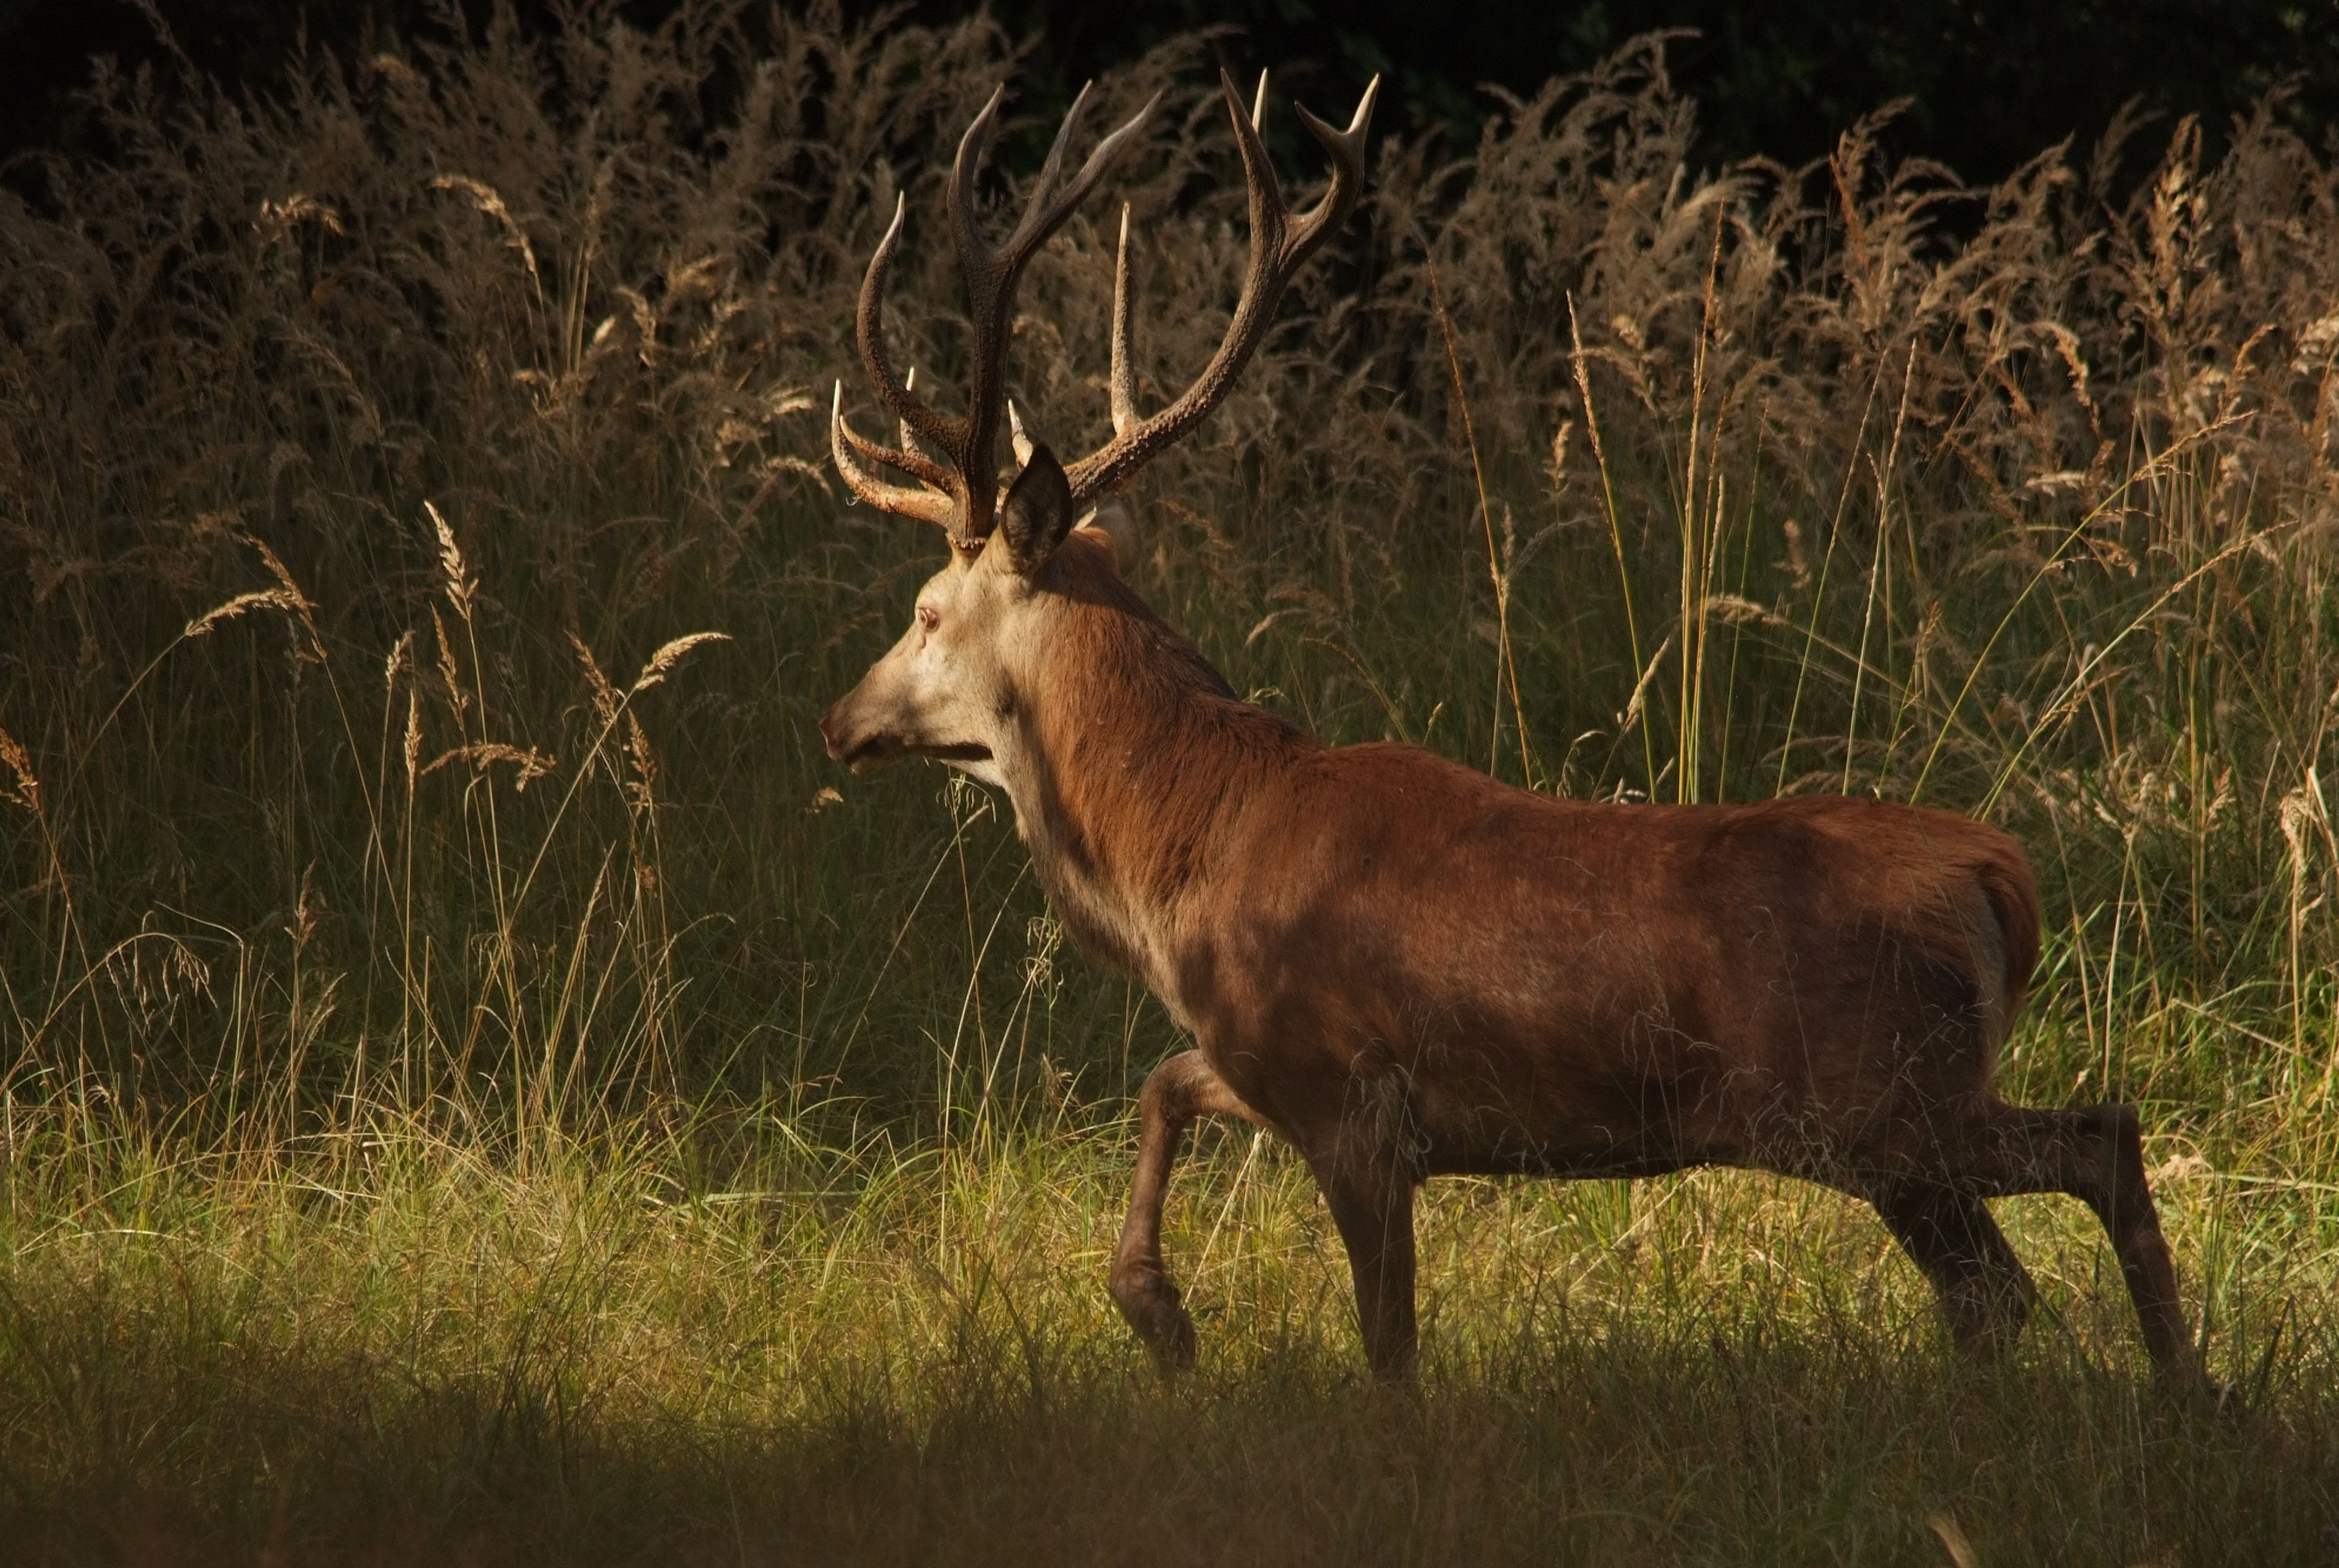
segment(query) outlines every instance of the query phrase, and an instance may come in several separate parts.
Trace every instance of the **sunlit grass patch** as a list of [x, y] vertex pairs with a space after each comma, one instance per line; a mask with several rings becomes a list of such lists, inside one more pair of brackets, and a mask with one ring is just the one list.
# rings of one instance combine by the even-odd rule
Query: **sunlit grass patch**
[[1809, 1556], [1935, 1562], [1937, 1513], [1997, 1559], [2233, 1561], [2314, 1544], [2339, 1483], [2334, 1300], [2327, 1203], [2272, 1213], [2203, 1182], [2171, 1184], [2165, 1212], [2179, 1255], [2216, 1268], [2211, 1358], [2247, 1406], [2221, 1419], [2169, 1400], [2149, 1380], [2115, 1265], [2077, 1205], [2027, 1200], [2001, 1208], [2046, 1298], [2024, 1346], [2005, 1367], [1977, 1374], [1949, 1358], [1921, 1283], [1865, 1210], [1801, 1184], [1722, 1171], [1645, 1183], [1434, 1183], [1422, 1217], [1426, 1375], [1412, 1396], [1371, 1388], [1355, 1349], [1344, 1258], [1297, 1161], [1230, 1136], [1193, 1160], [1169, 1234], [1204, 1336], [1199, 1371], [1164, 1386], [1110, 1309], [1102, 1267], [1126, 1161], [1126, 1127], [1107, 1120], [1034, 1141], [807, 1159], [775, 1148], [768, 1187], [693, 1190], [679, 1135], [644, 1125], [539, 1148], [526, 1172], [387, 1118], [363, 1139], [222, 1153], [84, 1129], [29, 1139], [9, 1174], [5, 1460], [15, 1536], [56, 1554], [229, 1560], [268, 1546], [331, 1555], [646, 1560], [686, 1547], [767, 1560], [889, 1561], [919, 1554], [1396, 1562], [1456, 1553], [1494, 1561]]

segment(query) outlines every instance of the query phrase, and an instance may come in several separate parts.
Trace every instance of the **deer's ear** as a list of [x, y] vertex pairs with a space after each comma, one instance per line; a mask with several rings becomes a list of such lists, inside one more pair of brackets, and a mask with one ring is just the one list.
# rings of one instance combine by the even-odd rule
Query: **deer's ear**
[[1004, 500], [995, 538], [1007, 551], [1009, 565], [1021, 575], [1030, 577], [1044, 565], [1068, 532], [1073, 521], [1071, 499], [1065, 472], [1046, 444], [1036, 444]]

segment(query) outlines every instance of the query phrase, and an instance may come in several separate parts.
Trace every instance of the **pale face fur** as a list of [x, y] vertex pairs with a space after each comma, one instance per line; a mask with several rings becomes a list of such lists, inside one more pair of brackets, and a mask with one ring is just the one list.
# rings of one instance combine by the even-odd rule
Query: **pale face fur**
[[912, 754], [938, 758], [1016, 797], [1020, 675], [1034, 666], [1051, 637], [1058, 607], [1033, 580], [1065, 537], [1071, 523], [1070, 497], [1062, 469], [1045, 448], [1037, 448], [1003, 501], [995, 530], [974, 554], [954, 550], [951, 564], [920, 589], [910, 626], [901, 639], [820, 722], [830, 754], [865, 774]]
[[1004, 551], [988, 547], [971, 563], [959, 557], [921, 587], [909, 628], [854, 689], [835, 703], [820, 725], [830, 753], [860, 774], [872, 773], [910, 754], [936, 757], [997, 788], [1008, 786], [1002, 754], [1014, 750], [1015, 669], [1029, 663], [1028, 655], [1049, 618], [1043, 595], [1008, 564]]

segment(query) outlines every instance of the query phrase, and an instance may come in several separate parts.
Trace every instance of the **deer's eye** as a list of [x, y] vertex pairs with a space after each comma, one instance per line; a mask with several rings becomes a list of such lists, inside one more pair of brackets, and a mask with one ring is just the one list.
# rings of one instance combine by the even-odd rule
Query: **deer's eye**
[[931, 606], [921, 606], [916, 608], [916, 618], [921, 627], [930, 632], [937, 626], [939, 620], [939, 613]]

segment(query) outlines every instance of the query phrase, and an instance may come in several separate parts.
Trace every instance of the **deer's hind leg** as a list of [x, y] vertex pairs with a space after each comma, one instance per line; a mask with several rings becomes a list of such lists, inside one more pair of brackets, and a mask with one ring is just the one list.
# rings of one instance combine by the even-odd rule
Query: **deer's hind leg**
[[1167, 1374], [1190, 1367], [1195, 1356], [1195, 1328], [1167, 1272], [1160, 1245], [1160, 1227], [1168, 1183], [1185, 1129], [1203, 1115], [1234, 1115], [1265, 1127], [1265, 1120], [1229, 1090], [1199, 1050], [1189, 1050], [1165, 1061], [1150, 1075], [1140, 1094], [1140, 1133], [1131, 1203], [1111, 1267], [1109, 1287], [1120, 1313], [1150, 1351], [1159, 1369]]
[[1985, 1364], [2009, 1351], [2028, 1319], [2036, 1294], [2035, 1286], [1979, 1196], [1940, 1182], [1909, 1179], [1870, 1198], [1876, 1209], [1902, 1247], [1919, 1266], [1936, 1293], [1954, 1346], [1966, 1357]]
[[1956, 1180], [1968, 1190], [1989, 1196], [2058, 1191], [2080, 1198], [2095, 1211], [2109, 1235], [2151, 1356], [2164, 1378], [2179, 1388], [2199, 1387], [2202, 1373], [2184, 1314], [2172, 1257], [2161, 1230], [2143, 1162], [2138, 1120], [2132, 1106], [2106, 1104], [2068, 1110], [2024, 1108], [1992, 1100], [1976, 1119], [1956, 1152]]

